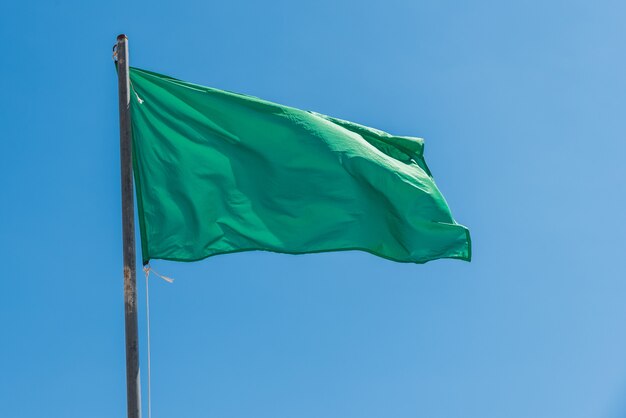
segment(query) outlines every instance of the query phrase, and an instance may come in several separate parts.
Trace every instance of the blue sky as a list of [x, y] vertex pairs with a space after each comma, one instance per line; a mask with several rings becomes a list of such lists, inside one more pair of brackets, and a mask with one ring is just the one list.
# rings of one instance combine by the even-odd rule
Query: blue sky
[[[152, 262], [154, 269], [177, 279], [173, 285], [153, 278], [150, 287], [152, 315], [153, 417], [343, 418], [347, 417], [614, 418], [626, 416], [626, 296], [625, 252], [626, 106], [625, 3], [617, 1], [519, 1], [208, 2], [183, 0], [176, 2], [3, 2], [0, 8], [1, 57], [0, 146], [0, 268], [0, 417], [120, 417], [125, 415], [125, 392], [117, 93], [111, 49], [119, 32], [129, 35], [132, 65], [210, 86], [235, 91], [365, 124], [397, 134], [425, 137], [427, 161], [457, 220], [472, 230], [474, 261], [441, 260], [422, 265], [398, 264], [360, 252], [291, 256], [258, 252], [220, 256], [195, 263]], [[140, 329], [145, 402], [145, 355], [144, 286], [139, 275]]]

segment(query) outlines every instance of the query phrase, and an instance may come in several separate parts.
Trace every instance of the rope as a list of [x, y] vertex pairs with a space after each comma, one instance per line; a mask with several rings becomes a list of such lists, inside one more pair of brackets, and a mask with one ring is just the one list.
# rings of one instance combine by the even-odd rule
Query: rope
[[148, 384], [148, 418], [151, 418], [151, 356], [150, 333], [150, 319], [149, 296], [149, 281], [150, 267], [148, 266], [144, 268], [146, 284], [146, 306], [147, 328], [147, 362]]
[[147, 377], [148, 383], [147, 387], [148, 401], [148, 418], [151, 418], [151, 349], [150, 326], [150, 316], [149, 293], [149, 277], [151, 271], [157, 276], [169, 283], [173, 283], [174, 279], [164, 276], [160, 274], [151, 268], [149, 263], [142, 268], [145, 274], [146, 292], [146, 310], [147, 344]]
[[[133, 82], [129, 80], [130, 87], [132, 91], [135, 95], [139, 104], [143, 104], [144, 100], [140, 98], [134, 87]], [[156, 272], [155, 273], [156, 275]]]

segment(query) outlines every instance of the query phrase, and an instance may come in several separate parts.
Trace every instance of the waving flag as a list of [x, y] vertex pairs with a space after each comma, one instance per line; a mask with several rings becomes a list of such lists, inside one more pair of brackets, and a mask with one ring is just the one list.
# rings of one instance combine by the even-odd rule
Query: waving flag
[[361, 250], [396, 261], [421, 263], [440, 258], [470, 259], [470, 235], [466, 228], [456, 223], [424, 160], [422, 139], [393, 135], [354, 123], [273, 103], [253, 97], [201, 86], [135, 68], [130, 68], [133, 159], [144, 264], [153, 259], [192, 261], [219, 254], [255, 250], [295, 254], [345, 250]]

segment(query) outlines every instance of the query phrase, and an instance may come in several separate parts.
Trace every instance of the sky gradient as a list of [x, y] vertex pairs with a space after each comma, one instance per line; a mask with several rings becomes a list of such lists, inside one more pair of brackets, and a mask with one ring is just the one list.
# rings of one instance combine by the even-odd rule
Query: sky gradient
[[[3, 276], [0, 300], [0, 417], [125, 417], [125, 381], [117, 89], [111, 49], [119, 32], [129, 35], [131, 65], [201, 84], [238, 92], [368, 125], [391, 133], [425, 137], [425, 158], [457, 221], [472, 231], [473, 261], [439, 260], [422, 265], [400, 264], [357, 252], [294, 256], [256, 252], [220, 256], [195, 263], [152, 262], [154, 269], [177, 280], [172, 284], [151, 278], [153, 417], [358, 418], [460, 417], [493, 418], [617, 418], [626, 416], [626, 295], [625, 252], [626, 106], [625, 3], [616, 1], [439, 2], [208, 2], [183, 0], [176, 2], [3, 2], [0, 8], [1, 59], [0, 146], [0, 258]], [[145, 289], [142, 274], [138, 275], [141, 362], [145, 405]]]

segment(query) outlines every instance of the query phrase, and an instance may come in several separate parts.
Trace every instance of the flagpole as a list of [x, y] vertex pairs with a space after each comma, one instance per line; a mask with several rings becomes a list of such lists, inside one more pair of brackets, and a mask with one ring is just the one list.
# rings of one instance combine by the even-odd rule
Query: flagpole
[[117, 37], [117, 46], [116, 50], [117, 60], [120, 136], [121, 180], [122, 206], [123, 262], [124, 290], [125, 328], [126, 362], [127, 402], [127, 418], [141, 418], [139, 361], [138, 342], [138, 328], [137, 309], [135, 243], [132, 153], [130, 116], [129, 66], [128, 59], [128, 38], [123, 33]]

